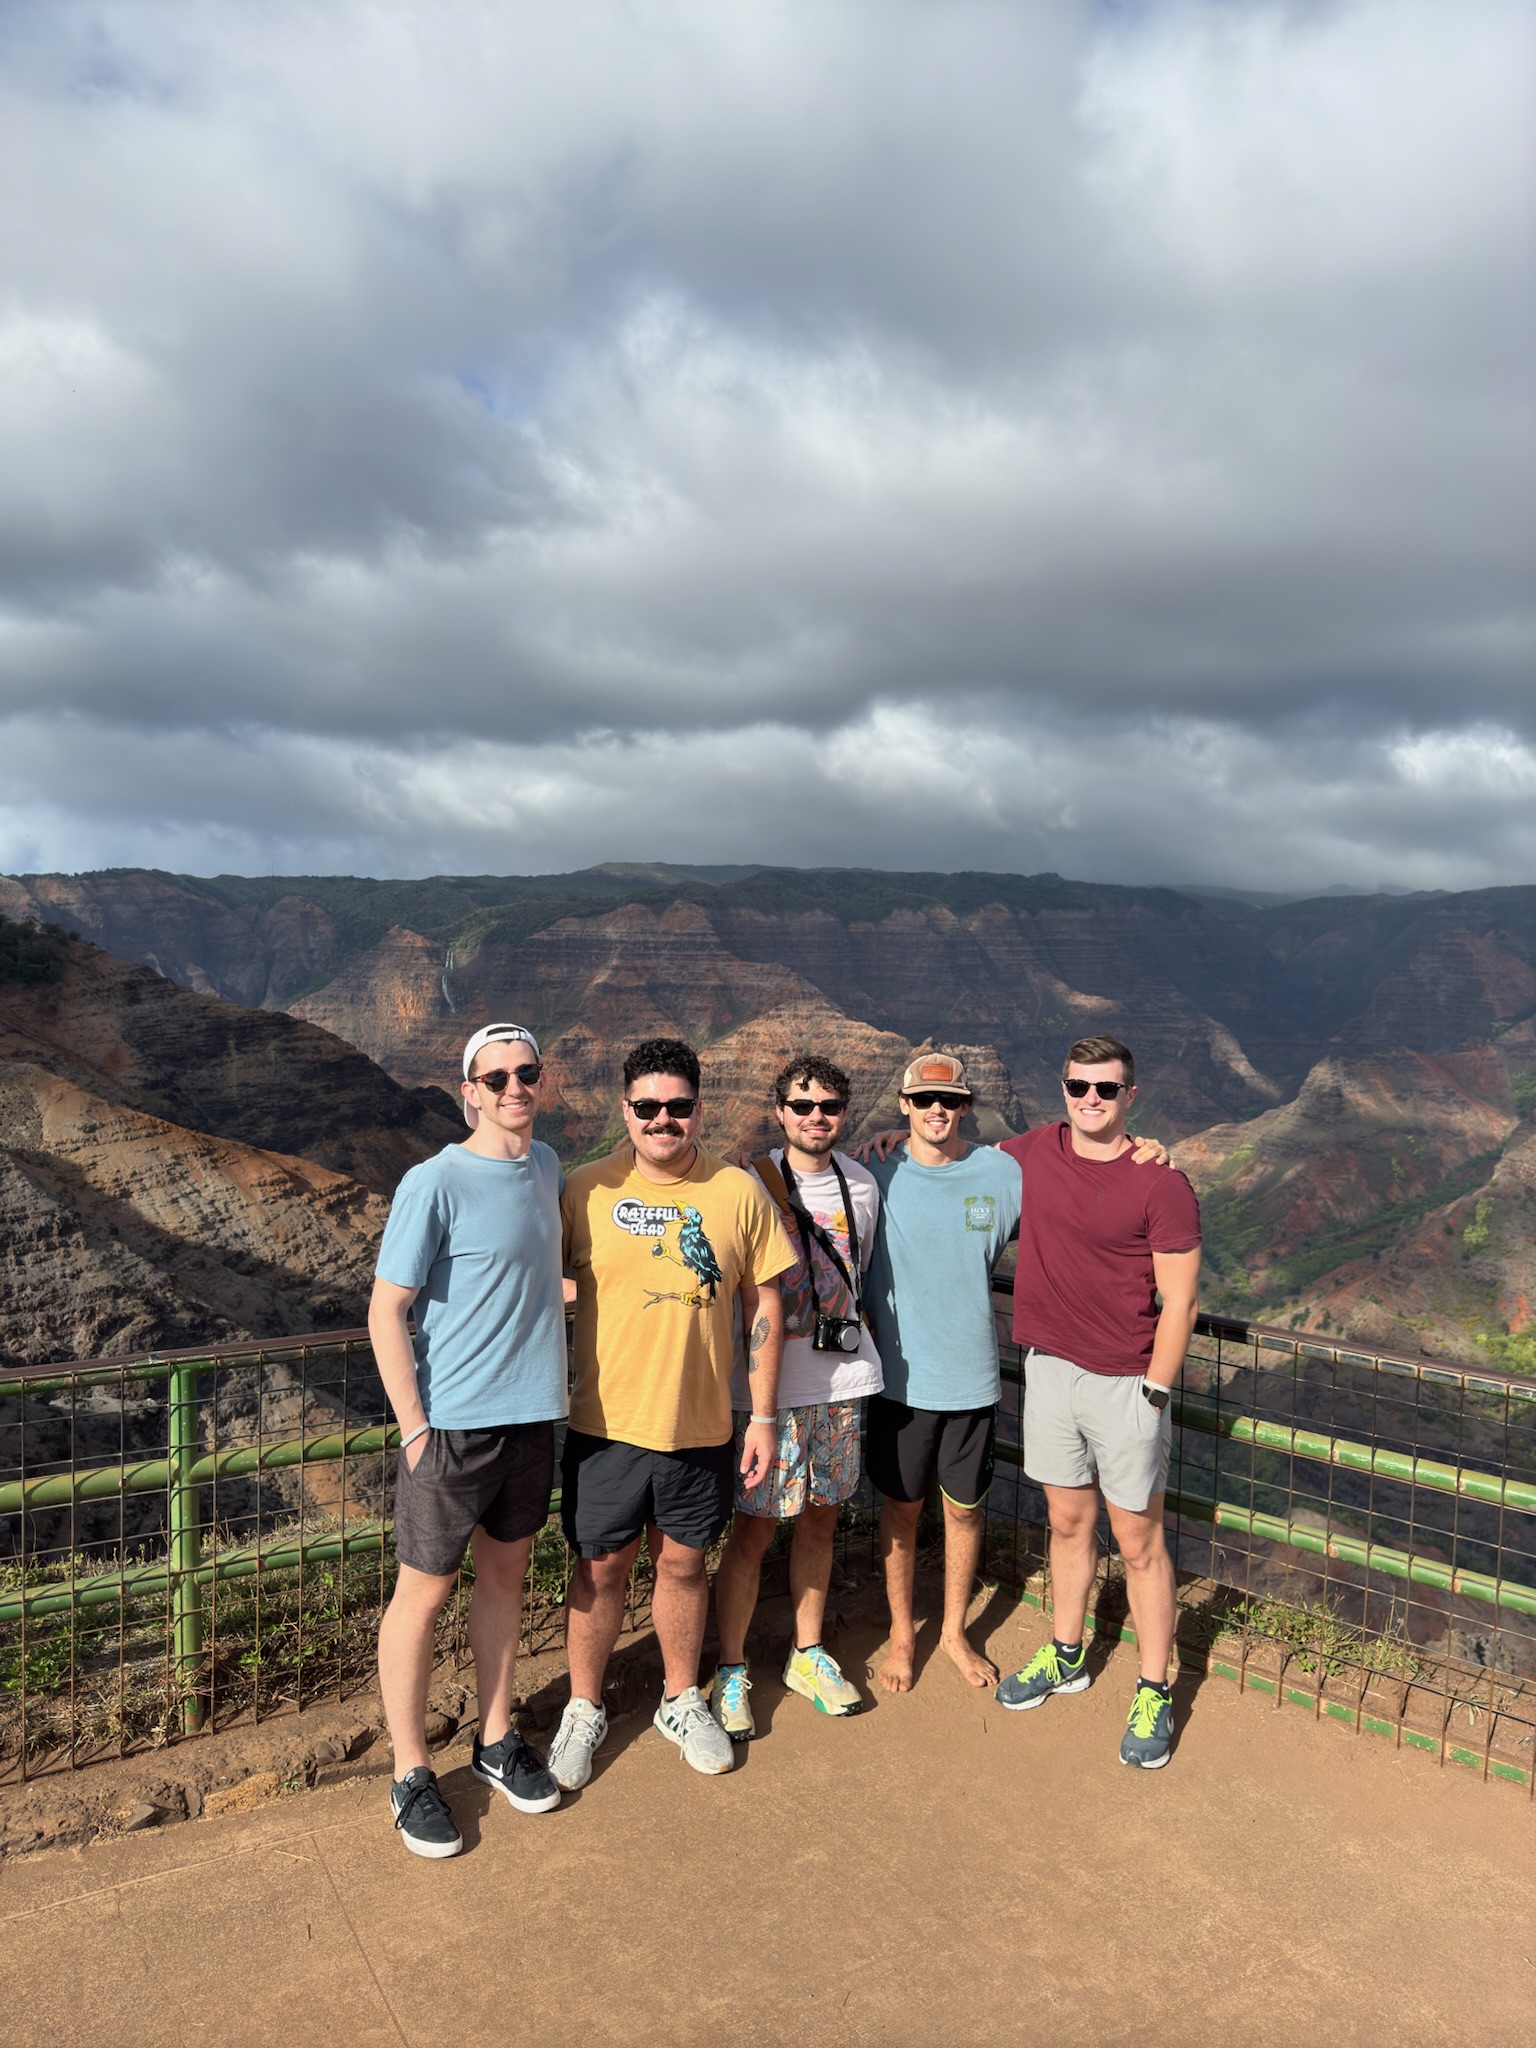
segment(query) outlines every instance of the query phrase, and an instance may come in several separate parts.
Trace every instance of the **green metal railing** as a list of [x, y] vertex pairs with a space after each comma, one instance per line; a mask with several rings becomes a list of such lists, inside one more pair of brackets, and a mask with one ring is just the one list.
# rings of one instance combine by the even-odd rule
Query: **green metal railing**
[[[311, 1671], [332, 1669], [339, 1689], [362, 1677], [365, 1648], [389, 1589], [389, 1458], [399, 1434], [386, 1420], [365, 1331], [29, 1369], [0, 1381], [0, 1428], [17, 1432], [0, 1485], [0, 1694], [0, 1772], [59, 1755], [73, 1762], [99, 1747], [75, 1710], [93, 1687], [105, 1702], [93, 1723], [109, 1745], [198, 1731], [234, 1701], [259, 1712], [278, 1694], [302, 1702]], [[1426, 1643], [1431, 1622], [1445, 1637], [1435, 1669], [1448, 1698], [1458, 1669], [1499, 1675], [1504, 1722], [1522, 1727], [1521, 1688], [1536, 1682], [1536, 1383], [1203, 1317], [1174, 1413], [1178, 1454], [1165, 1507], [1181, 1571], [1240, 1595], [1249, 1621], [1260, 1601], [1321, 1614], [1347, 1601], [1362, 1642], [1379, 1632], [1385, 1597], [1391, 1626]], [[1022, 1475], [1015, 1422], [1023, 1359], [1004, 1344], [1005, 1411], [991, 1521], [1011, 1529], [1018, 1580], [1045, 1554], [1041, 1510]], [[132, 1675], [158, 1668], [159, 1725], [140, 1729], [124, 1706]], [[315, 1586], [338, 1612], [319, 1647], [306, 1605]], [[273, 1637], [285, 1630], [292, 1676], [263, 1679]], [[119, 1456], [90, 1452], [119, 1416]], [[545, 1594], [559, 1598], [564, 1549]], [[109, 1696], [115, 1652], [119, 1698], [115, 1713]]]

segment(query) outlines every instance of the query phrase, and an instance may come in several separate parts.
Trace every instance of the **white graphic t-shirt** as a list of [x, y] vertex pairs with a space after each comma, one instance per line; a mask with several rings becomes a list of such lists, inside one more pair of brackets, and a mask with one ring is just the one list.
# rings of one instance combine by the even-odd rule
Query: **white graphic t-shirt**
[[[801, 1232], [791, 1215], [777, 1211], [797, 1261], [780, 1276], [786, 1334], [777, 1400], [778, 1408], [853, 1400], [882, 1389], [881, 1360], [870, 1329], [864, 1325], [856, 1354], [813, 1350], [811, 1339], [815, 1316]], [[830, 1165], [817, 1175], [795, 1175], [797, 1198], [802, 1208], [825, 1232], [852, 1273], [849, 1222], [837, 1176]], [[876, 1182], [868, 1170], [850, 1158], [836, 1154], [849, 1189], [858, 1239], [860, 1269], [867, 1270], [874, 1244], [880, 1199]], [[822, 1245], [810, 1237], [816, 1289], [822, 1313], [852, 1320], [855, 1312], [851, 1292]], [[740, 1411], [750, 1407], [744, 1366], [738, 1354], [732, 1382], [732, 1406]], [[779, 1147], [768, 1155], [782, 1171], [784, 1153]]]

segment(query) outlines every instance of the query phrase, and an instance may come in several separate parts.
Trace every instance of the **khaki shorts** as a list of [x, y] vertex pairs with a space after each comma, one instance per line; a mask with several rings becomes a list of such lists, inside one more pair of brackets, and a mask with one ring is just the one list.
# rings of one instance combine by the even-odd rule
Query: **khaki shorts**
[[1171, 1455], [1172, 1427], [1168, 1408], [1159, 1411], [1142, 1395], [1143, 1376], [1094, 1374], [1064, 1359], [1032, 1349], [1026, 1354], [1022, 1434], [1023, 1469], [1036, 1484], [1075, 1487], [1097, 1484], [1107, 1502], [1131, 1512], [1144, 1512], [1152, 1498], [1165, 1492]]

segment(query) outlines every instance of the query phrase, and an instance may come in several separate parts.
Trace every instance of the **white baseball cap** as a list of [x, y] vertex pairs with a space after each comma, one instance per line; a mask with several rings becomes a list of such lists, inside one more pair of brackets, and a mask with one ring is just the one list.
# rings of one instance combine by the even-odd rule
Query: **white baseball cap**
[[[465, 1045], [462, 1062], [464, 1080], [469, 1080], [474, 1061], [480, 1050], [492, 1043], [527, 1043], [536, 1059], [541, 1059], [540, 1047], [529, 1029], [513, 1023], [501, 1022], [485, 1026], [472, 1035]], [[473, 1130], [478, 1125], [478, 1112], [467, 1098], [461, 1098], [465, 1123]]]

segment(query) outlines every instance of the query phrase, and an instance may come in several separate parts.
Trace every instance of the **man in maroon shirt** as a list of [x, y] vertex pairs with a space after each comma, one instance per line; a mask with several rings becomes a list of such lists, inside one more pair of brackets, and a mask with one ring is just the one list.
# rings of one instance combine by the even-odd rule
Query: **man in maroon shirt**
[[1125, 1567], [1128, 1598], [1139, 1650], [1140, 1676], [1120, 1749], [1123, 1764], [1158, 1769], [1169, 1760], [1173, 1723], [1168, 1675], [1176, 1622], [1175, 1581], [1161, 1522], [1171, 1447], [1170, 1396], [1194, 1328], [1200, 1255], [1199, 1205], [1187, 1177], [1170, 1167], [1133, 1168], [1126, 1118], [1135, 1090], [1133, 1056], [1119, 1040], [1095, 1036], [1072, 1045], [1062, 1073], [1066, 1122], [1036, 1128], [1002, 1144], [1018, 1161], [1025, 1181], [1014, 1305], [1014, 1337], [1027, 1351], [1022, 1429], [1024, 1470], [1045, 1492], [1049, 1514], [1054, 1639], [996, 1690], [1000, 1704], [1019, 1711], [1088, 1687], [1083, 1630], [1097, 1563], [1096, 1526], [1101, 1496]]

